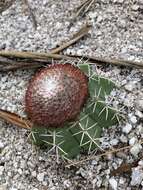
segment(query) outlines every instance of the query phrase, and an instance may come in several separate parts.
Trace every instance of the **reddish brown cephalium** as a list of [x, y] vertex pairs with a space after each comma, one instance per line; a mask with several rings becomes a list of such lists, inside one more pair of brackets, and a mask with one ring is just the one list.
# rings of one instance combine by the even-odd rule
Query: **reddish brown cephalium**
[[86, 75], [78, 68], [70, 64], [55, 64], [43, 69], [39, 72], [32, 78], [27, 89], [26, 94], [25, 100], [26, 106], [26, 111], [28, 115], [32, 122], [41, 126], [48, 127], [59, 127], [63, 125], [67, 121], [72, 121], [76, 119], [85, 103], [87, 99], [88, 95], [88, 79]]

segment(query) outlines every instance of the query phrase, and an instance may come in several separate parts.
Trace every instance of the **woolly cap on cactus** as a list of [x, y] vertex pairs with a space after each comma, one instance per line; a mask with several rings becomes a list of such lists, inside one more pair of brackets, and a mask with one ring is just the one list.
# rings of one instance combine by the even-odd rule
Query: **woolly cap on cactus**
[[86, 75], [78, 68], [70, 64], [55, 64], [43, 69], [34, 76], [31, 80], [27, 89], [25, 98], [26, 110], [28, 116], [32, 121], [32, 122], [41, 126], [48, 127], [58, 127], [62, 126], [66, 122], [75, 120], [80, 112], [87, 99], [88, 95], [88, 79]]

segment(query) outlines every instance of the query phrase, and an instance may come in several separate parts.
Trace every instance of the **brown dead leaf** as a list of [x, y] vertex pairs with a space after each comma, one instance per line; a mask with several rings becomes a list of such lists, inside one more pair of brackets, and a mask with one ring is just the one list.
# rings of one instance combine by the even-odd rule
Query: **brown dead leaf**
[[139, 160], [137, 160], [131, 163], [124, 163], [120, 165], [121, 166], [116, 169], [112, 171], [111, 172], [112, 177], [113, 176], [125, 174], [131, 174], [132, 169], [133, 167], [137, 167], [138, 165]]

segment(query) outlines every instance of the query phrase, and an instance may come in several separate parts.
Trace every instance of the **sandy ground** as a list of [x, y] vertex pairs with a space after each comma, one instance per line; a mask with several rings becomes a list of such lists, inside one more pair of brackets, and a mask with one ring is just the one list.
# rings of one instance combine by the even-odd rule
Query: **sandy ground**
[[[114, 126], [108, 130], [103, 131], [103, 139], [100, 146], [104, 149], [127, 144], [134, 146], [130, 150], [120, 151], [115, 155], [111, 155], [89, 161], [80, 166], [78, 165], [65, 170], [65, 164], [62, 160], [57, 165], [54, 155], [48, 155], [46, 151], [40, 150], [36, 147], [31, 145], [27, 139], [28, 134], [26, 130], [19, 129], [0, 120], [0, 190], [61, 190], [65, 189], [72, 190], [85, 190], [106, 189], [121, 190], [143, 189], [143, 162], [142, 158], [143, 154], [142, 147], [139, 142], [143, 137], [143, 71], [136, 69], [115, 67], [111, 66], [106, 67], [102, 67], [95, 71], [102, 75], [110, 78], [115, 81], [119, 85], [124, 87], [112, 94], [115, 98], [112, 106], [119, 107], [124, 107], [124, 111], [126, 111], [127, 117], [126, 121], [118, 126]], [[70, 27], [70, 21], [73, 10], [82, 2], [78, 0], [61, 0], [57, 1], [49, 0], [29, 0], [30, 5], [36, 17], [37, 23], [37, 30], [35, 30], [26, 7], [22, 1], [16, 0], [11, 7], [0, 14], [0, 50], [22, 50], [43, 52], [47, 52], [52, 48], [56, 47], [62, 41], [69, 39], [81, 26], [87, 22], [91, 23], [93, 27], [89, 35], [75, 45], [64, 51], [65, 54], [91, 55], [109, 58], [113, 57], [139, 61], [143, 61], [143, 4], [142, 0], [105, 0], [96, 1], [84, 18], [78, 18], [72, 27]], [[27, 85], [29, 80], [33, 74], [34, 70], [29, 71], [20, 71], [4, 73], [0, 73], [0, 108], [24, 115], [24, 98]], [[138, 164], [128, 173], [124, 173], [117, 176], [112, 176], [111, 171], [117, 168], [123, 163], [130, 163], [137, 160]], [[2, 1], [0, 6], [4, 5]]]

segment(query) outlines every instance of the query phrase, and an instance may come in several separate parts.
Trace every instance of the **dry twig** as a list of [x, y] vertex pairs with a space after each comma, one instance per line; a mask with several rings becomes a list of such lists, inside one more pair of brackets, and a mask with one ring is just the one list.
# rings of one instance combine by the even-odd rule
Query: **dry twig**
[[86, 35], [87, 35], [89, 31], [91, 28], [91, 26], [86, 24], [85, 26], [80, 29], [77, 33], [73, 35], [73, 37], [62, 45], [61, 45], [57, 48], [53, 49], [50, 51], [52, 54], [56, 54], [62, 51], [66, 48], [72, 45], [78, 41]]
[[47, 61], [47, 63], [51, 62], [53, 59], [56, 60], [67, 60], [75, 62], [73, 63], [78, 63], [81, 58], [84, 62], [84, 60], [88, 60], [88, 63], [91, 64], [102, 64], [100, 65], [110, 64], [119, 66], [123, 66], [134, 67], [138, 68], [143, 69], [143, 62], [127, 61], [119, 59], [100, 58], [96, 57], [80, 56], [74, 55], [76, 56], [56, 54], [48, 53], [44, 53], [30, 52], [26, 52], [8, 51], [0, 51], [0, 56], [3, 56], [9, 58], [11, 57], [14, 58], [28, 59], [31, 61], [37, 61], [37, 67], [39, 67], [39, 63], [41, 67], [41, 62], [43, 62]]
[[36, 29], [37, 27], [37, 21], [33, 12], [29, 4], [28, 0], [23, 0], [24, 4], [27, 6], [30, 17], [33, 23], [34, 28]]
[[[75, 43], [86, 35], [87, 35], [91, 27], [90, 25], [85, 25], [69, 40], [57, 48], [53, 49], [52, 49], [50, 53], [40, 53], [22, 52], [11, 51], [7, 52], [1, 51], [0, 62], [0, 72], [10, 71], [12, 70], [21, 69], [25, 69], [38, 68], [46, 64], [47, 64], [51, 63], [53, 59], [60, 60], [64, 59], [62, 60], [75, 59], [63, 55], [55, 54], [60, 52], [71, 45]], [[21, 59], [23, 60], [19, 60], [19, 58]]]
[[13, 113], [0, 109], [0, 118], [6, 120], [6, 121], [15, 125], [21, 128], [30, 129], [33, 125], [28, 119], [20, 117], [20, 116], [14, 113]]
[[80, 56], [74, 55], [73, 56], [69, 55], [71, 57], [77, 58], [80, 59], [87, 60], [93, 64], [97, 64], [96, 63], [103, 65], [104, 64], [110, 64], [120, 66], [136, 67], [137, 68], [143, 69], [143, 61], [139, 62], [134, 61], [130, 61], [121, 59], [116, 59], [110, 58], [112, 59], [108, 58], [102, 58], [91, 56], [82, 56], [84, 57]]
[[[118, 152], [131, 149], [133, 147], [130, 145], [126, 146], [123, 147], [110, 150], [107, 151], [103, 153], [91, 156], [88, 157], [79, 161], [73, 162], [70, 164], [66, 165], [66, 167], [75, 166], [76, 165], [80, 165], [87, 161], [93, 160], [97, 158], [99, 158], [105, 156], [106, 156], [117, 153]], [[142, 140], [138, 143], [142, 145], [143, 144], [143, 140]]]
[[[18, 69], [31, 69], [40, 67], [46, 64], [43, 62], [28, 62], [27, 60], [23, 61], [25, 60], [21, 61], [18, 61], [14, 59], [10, 59], [5, 57], [0, 56], [0, 72], [14, 71]], [[47, 65], [47, 62], [46, 63]]]
[[81, 16], [82, 17], [87, 13], [95, 1], [96, 0], [87, 0], [83, 1], [76, 9], [76, 12], [73, 17], [72, 20], [71, 24], [72, 23], [77, 19], [77, 17]]

